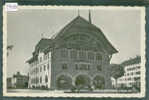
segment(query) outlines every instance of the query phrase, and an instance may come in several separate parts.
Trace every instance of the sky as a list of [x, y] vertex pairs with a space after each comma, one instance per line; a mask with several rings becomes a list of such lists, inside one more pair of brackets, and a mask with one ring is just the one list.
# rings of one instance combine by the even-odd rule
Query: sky
[[[74, 9], [75, 10], [65, 9], [54, 9], [50, 10], [46, 9], [46, 10], [37, 9], [27, 10], [21, 9], [15, 12], [8, 12], [7, 17], [7, 32], [8, 36], [7, 39], [8, 45], [14, 45], [14, 47], [7, 58], [7, 77], [10, 77], [18, 71], [19, 71], [23, 74], [27, 74], [29, 66], [26, 62], [32, 55], [35, 46], [42, 37], [46, 37], [49, 38], [55, 34], [67, 24], [71, 21], [76, 17], [78, 16], [78, 10]], [[139, 10], [119, 10], [101, 9], [95, 10], [91, 10], [91, 15], [92, 23], [102, 30], [104, 34], [111, 43], [119, 52], [116, 54], [114, 54], [111, 60], [111, 63], [120, 63], [127, 59], [136, 57], [136, 55], [140, 55], [141, 50], [140, 49], [140, 37], [141, 33], [140, 24], [140, 18], [141, 18]], [[88, 20], [88, 9], [86, 10], [80, 10], [79, 12], [82, 17]]]

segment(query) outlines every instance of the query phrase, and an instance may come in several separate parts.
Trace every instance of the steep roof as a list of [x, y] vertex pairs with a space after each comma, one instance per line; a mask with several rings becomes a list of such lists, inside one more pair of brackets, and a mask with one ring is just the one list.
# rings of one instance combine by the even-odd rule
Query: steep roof
[[92, 36], [93, 35], [97, 38], [99, 38], [97, 39], [101, 42], [103, 43], [101, 43], [104, 48], [111, 54], [119, 52], [112, 46], [112, 45], [104, 35], [102, 31], [96, 26], [92, 24], [80, 16], [78, 16], [69, 23], [61, 30], [60, 31], [55, 38], [55, 41], [58, 41], [64, 37], [72, 33], [77, 32], [75, 33], [79, 32], [83, 32], [87, 34], [91, 34], [92, 32]]
[[110, 54], [116, 53], [118, 52], [108, 40], [104, 35], [102, 31], [96, 26], [88, 21], [82, 17], [80, 16], [78, 16], [69, 23], [62, 29], [57, 33], [59, 34], [55, 34], [57, 35], [53, 37], [55, 38], [50, 39], [46, 38], [42, 38], [38, 43], [35, 48], [35, 51], [33, 53], [33, 57], [28, 60], [27, 62], [29, 62], [29, 63], [37, 59], [37, 56], [39, 51], [48, 52], [53, 45], [58, 43], [58, 41], [64, 39], [62, 38], [73, 33], [82, 32], [87, 33], [85, 34], [90, 34], [94, 35], [95, 39], [96, 37], [97, 39], [104, 49]]
[[43, 52], [45, 48], [49, 47], [47, 46], [52, 46], [53, 42], [53, 40], [51, 39], [46, 38], [42, 38], [37, 44], [35, 47], [35, 49], [33, 53], [33, 55], [37, 55], [39, 51]]
[[47, 51], [47, 48], [51, 47], [53, 44], [53, 40], [51, 39], [46, 38], [42, 38], [37, 44], [35, 47], [35, 51], [34, 49], [33, 55], [27, 62], [29, 63], [35, 60], [37, 60], [37, 56], [39, 52], [39, 51], [43, 52]]
[[35, 47], [35, 51], [39, 51], [37, 50], [43, 51], [47, 46], [52, 45], [52, 39], [44, 38], [42, 38]]

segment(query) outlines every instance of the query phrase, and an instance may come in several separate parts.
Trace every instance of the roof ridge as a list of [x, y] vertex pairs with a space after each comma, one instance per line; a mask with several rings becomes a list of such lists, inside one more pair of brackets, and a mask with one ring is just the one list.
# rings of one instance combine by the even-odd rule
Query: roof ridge
[[[77, 16], [73, 19], [61, 29], [55, 37], [57, 37], [57, 35], [60, 35], [58, 34], [62, 32], [63, 33], [72, 26], [77, 19], [80, 18], [86, 21], [86, 23], [87, 21], [89, 25], [89, 22], [81, 16]], [[54, 37], [54, 39], [55, 39], [55, 38]]]

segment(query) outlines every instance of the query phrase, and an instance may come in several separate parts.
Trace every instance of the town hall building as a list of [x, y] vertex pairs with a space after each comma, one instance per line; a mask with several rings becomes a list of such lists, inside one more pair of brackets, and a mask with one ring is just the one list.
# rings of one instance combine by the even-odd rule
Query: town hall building
[[59, 32], [55, 37], [50, 39], [48, 38], [42, 38], [35, 47], [35, 49], [33, 53], [32, 52], [32, 57], [26, 62], [30, 65], [29, 74], [29, 88], [47, 88], [55, 90], [63, 90], [67, 89], [68, 90], [74, 87], [79, 87], [84, 89], [88, 88], [99, 89], [111, 89], [112, 87], [110, 72], [110, 61], [112, 57], [112, 55], [118, 52], [107, 39], [104, 35], [104, 33], [98, 27], [93, 24], [91, 20], [91, 15], [89, 11], [89, 20], [84, 19], [84, 18], [79, 15], [75, 18], [62, 29]]

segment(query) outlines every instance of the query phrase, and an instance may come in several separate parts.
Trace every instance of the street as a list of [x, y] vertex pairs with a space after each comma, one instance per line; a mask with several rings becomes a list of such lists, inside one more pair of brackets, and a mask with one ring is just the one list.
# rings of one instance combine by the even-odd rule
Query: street
[[30, 89], [8, 89], [7, 92], [10, 93], [45, 93], [50, 92], [48, 93], [53, 92], [61, 92], [62, 94], [62, 91], [56, 91], [44, 90]]
[[[48, 93], [46, 92], [50, 93], [54, 93], [52, 92], [57, 93], [64, 93], [64, 91], [56, 90], [46, 90], [32, 89], [8, 89], [7, 92], [10, 93]], [[87, 91], [81, 91], [78, 93], [119, 93], [117, 92], [122, 93], [129, 93], [133, 92], [130, 90], [126, 91], [128, 90], [116, 90], [112, 89], [114, 90], [101, 90]], [[65, 91], [65, 93], [73, 93], [70, 91]]]

